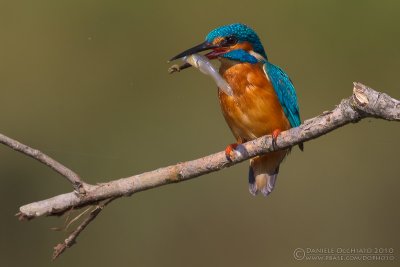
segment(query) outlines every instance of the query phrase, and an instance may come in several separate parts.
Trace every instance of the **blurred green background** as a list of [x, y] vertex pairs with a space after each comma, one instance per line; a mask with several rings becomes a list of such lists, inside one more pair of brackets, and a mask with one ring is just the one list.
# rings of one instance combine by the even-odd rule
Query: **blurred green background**
[[[168, 75], [166, 59], [202, 41], [209, 30], [227, 23], [242, 22], [252, 26], [259, 33], [271, 61], [285, 69], [294, 81], [299, 97], [302, 118], [307, 119], [333, 107], [352, 92], [352, 81], [359, 81], [399, 99], [400, 39], [400, 1], [394, 1], [171, 1], [0, 1], [0, 132], [48, 153], [80, 174], [86, 181], [94, 183], [127, 176], [222, 150], [233, 138], [220, 112], [215, 87], [211, 79], [192, 69], [178, 74]], [[400, 199], [399, 124], [371, 119], [339, 129], [328, 135], [307, 143], [304, 154], [295, 149], [282, 166], [277, 188], [269, 198], [253, 197], [247, 191], [247, 162], [188, 182], [144, 192], [112, 203], [83, 234], [76, 245], [54, 262], [50, 261], [53, 246], [66, 236], [65, 232], [52, 232], [49, 228], [63, 225], [64, 218], [41, 218], [28, 222], [19, 222], [13, 216], [21, 205], [72, 190], [70, 185], [48, 168], [4, 146], [0, 146], [0, 236], [0, 257], [2, 266], [159, 266], [308, 266], [322, 263], [295, 260], [292, 255], [295, 248], [379, 247], [394, 248], [397, 260], [385, 262], [385, 266], [398, 266], [400, 260], [399, 203]], [[355, 266], [367, 263], [346, 261], [339, 264]], [[367, 262], [377, 266], [383, 262]]]

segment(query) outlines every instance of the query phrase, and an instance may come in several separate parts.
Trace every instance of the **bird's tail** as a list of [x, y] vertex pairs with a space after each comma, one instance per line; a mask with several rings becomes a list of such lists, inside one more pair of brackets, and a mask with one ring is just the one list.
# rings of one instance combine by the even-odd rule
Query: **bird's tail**
[[257, 195], [258, 192], [261, 192], [264, 196], [268, 196], [274, 188], [276, 180], [279, 170], [279, 166], [282, 161], [287, 153], [287, 151], [276, 151], [260, 156], [254, 158], [250, 160], [249, 177], [249, 190], [252, 195]]

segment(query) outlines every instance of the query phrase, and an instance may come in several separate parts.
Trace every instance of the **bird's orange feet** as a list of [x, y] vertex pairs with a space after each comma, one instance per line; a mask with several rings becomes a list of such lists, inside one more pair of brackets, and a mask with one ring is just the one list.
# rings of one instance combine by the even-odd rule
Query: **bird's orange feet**
[[278, 147], [276, 142], [278, 137], [281, 132], [281, 130], [279, 129], [275, 129], [272, 133], [272, 145], [274, 149], [277, 149]]
[[228, 145], [225, 149], [225, 154], [228, 160], [232, 160], [234, 156], [235, 151], [238, 146], [238, 144], [236, 143], [235, 143]]

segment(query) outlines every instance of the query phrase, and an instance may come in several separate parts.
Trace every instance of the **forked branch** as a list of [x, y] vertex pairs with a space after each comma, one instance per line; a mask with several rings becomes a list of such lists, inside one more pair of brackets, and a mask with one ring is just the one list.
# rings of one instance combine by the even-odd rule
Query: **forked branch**
[[[61, 215], [68, 210], [95, 205], [102, 201], [106, 203], [121, 196], [129, 196], [135, 193], [168, 184], [184, 181], [226, 168], [253, 157], [259, 155], [276, 150], [288, 148], [326, 134], [349, 123], [354, 123], [364, 118], [371, 117], [392, 121], [400, 121], [400, 101], [390, 97], [386, 94], [378, 92], [360, 83], [354, 83], [353, 94], [348, 98], [342, 100], [333, 110], [324, 112], [320, 115], [306, 121], [300, 126], [281, 133], [276, 140], [277, 148], [272, 146], [272, 136], [264, 136], [238, 146], [236, 155], [231, 159], [227, 159], [224, 152], [220, 152], [194, 160], [180, 163], [133, 176], [95, 185], [84, 184], [76, 174], [51, 158], [16, 141], [0, 134], [0, 142], [20, 152], [30, 156], [51, 167], [71, 181], [74, 185], [86, 189], [82, 193], [72, 192], [63, 194], [47, 199], [22, 206], [17, 215], [21, 219], [31, 219], [41, 216]], [[76, 238], [80, 233], [97, 215], [104, 206], [104, 203], [92, 211], [88, 218], [84, 222], [88, 222], [78, 227], [64, 243], [63, 247], [56, 247], [55, 256], [57, 256], [68, 247], [73, 244]]]
[[44, 164], [48, 166], [66, 178], [72, 185], [77, 193], [81, 194], [85, 194], [84, 185], [79, 176], [73, 171], [44, 153], [36, 149], [30, 147], [15, 140], [0, 133], [0, 143], [1, 143], [15, 150], [33, 158]]

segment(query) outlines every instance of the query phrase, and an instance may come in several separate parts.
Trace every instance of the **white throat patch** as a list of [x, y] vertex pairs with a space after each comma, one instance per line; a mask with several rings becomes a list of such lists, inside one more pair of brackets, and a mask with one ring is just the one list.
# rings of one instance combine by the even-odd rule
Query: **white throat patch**
[[250, 52], [249, 50], [249, 54], [255, 57], [257, 60], [262, 61], [266, 61], [266, 58], [265, 58], [261, 55], [260, 54], [255, 52], [256, 51], [251, 50]]

